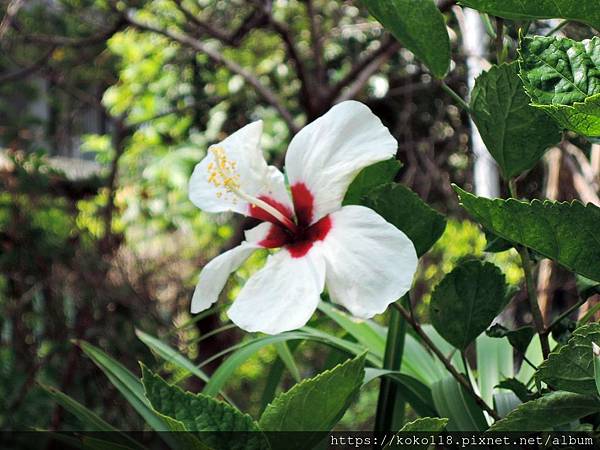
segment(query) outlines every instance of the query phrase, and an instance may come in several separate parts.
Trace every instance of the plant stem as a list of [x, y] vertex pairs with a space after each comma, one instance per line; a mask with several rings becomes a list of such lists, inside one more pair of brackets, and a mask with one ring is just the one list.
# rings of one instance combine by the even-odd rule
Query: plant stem
[[546, 36], [551, 36], [567, 25], [569, 21], [568, 20], [564, 20], [561, 22], [547, 33]]
[[552, 329], [555, 326], [559, 323], [565, 318], [567, 317], [574, 311], [583, 305], [587, 300], [587, 298], [580, 298], [575, 304], [570, 307], [556, 318], [552, 322], [547, 328], [546, 326], [546, 333], [549, 333]]
[[470, 108], [467, 102], [457, 93], [448, 85], [442, 80], [443, 81], [440, 81], [442, 89], [449, 95], [453, 98], [453, 99], [465, 112], [470, 113]]
[[496, 17], [496, 40], [495, 38], [496, 54], [497, 64], [499, 65], [504, 62], [504, 21], [501, 17]]
[[[550, 350], [548, 336], [545, 329], [543, 317], [540, 309], [537, 297], [537, 291], [534, 282], [533, 270], [529, 253], [526, 247], [519, 245], [516, 248], [520, 256], [525, 277], [525, 281], [530, 309], [537, 332], [540, 340], [543, 358], [547, 360]], [[513, 198], [518, 199], [518, 195], [515, 178], [509, 181], [509, 187], [510, 193]]]
[[[383, 377], [381, 381], [377, 406], [374, 431], [394, 431], [401, 428], [403, 420], [405, 404], [398, 389], [398, 385], [389, 377]], [[391, 370], [400, 370], [402, 361], [406, 331], [406, 321], [397, 310], [392, 309], [389, 324], [384, 357], [383, 368]], [[410, 304], [410, 300], [407, 293], [400, 301], [406, 304]]]
[[401, 305], [396, 302], [392, 304], [400, 313], [411, 326], [425, 344], [436, 356], [450, 373], [457, 381], [473, 398], [480, 407], [496, 420], [500, 420], [498, 414], [474, 391], [469, 381], [459, 372], [454, 367], [450, 361], [428, 336], [417, 321], [411, 317], [410, 313]]

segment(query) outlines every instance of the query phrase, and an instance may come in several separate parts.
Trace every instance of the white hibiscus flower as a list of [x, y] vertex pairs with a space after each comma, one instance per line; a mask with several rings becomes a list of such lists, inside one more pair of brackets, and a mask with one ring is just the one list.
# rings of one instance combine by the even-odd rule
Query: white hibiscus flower
[[292, 139], [285, 160], [285, 168], [290, 187], [289, 194], [282, 174], [276, 167], [267, 165], [260, 147], [262, 122], [258, 121], [245, 126], [218, 144], [211, 146], [206, 156], [196, 167], [190, 180], [189, 197], [196, 206], [205, 211], [214, 213], [232, 211], [259, 219], [263, 223], [245, 232], [245, 242], [210, 261], [202, 270], [192, 300], [192, 314], [208, 308], [216, 301], [229, 276], [258, 248], [281, 249], [268, 257], [266, 264], [246, 282], [227, 314], [237, 326], [251, 332], [257, 331], [274, 334], [302, 327], [316, 310], [322, 291], [327, 287], [330, 298], [360, 318], [368, 318], [380, 313], [410, 289], [417, 264], [417, 257], [413, 244], [406, 235], [371, 209], [361, 206], [341, 206], [349, 184], [362, 169], [377, 162], [389, 159], [395, 155], [397, 142], [370, 109], [357, 101], [346, 101], [335, 106], [323, 116], [306, 126]]

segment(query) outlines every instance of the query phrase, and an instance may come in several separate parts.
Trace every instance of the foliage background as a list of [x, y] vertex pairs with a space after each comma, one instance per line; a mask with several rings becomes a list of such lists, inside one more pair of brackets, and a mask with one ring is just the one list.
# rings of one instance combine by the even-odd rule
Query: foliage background
[[[293, 133], [343, 99], [355, 98], [367, 104], [385, 123], [399, 142], [398, 157], [404, 165], [397, 179], [438, 210], [452, 217], [443, 237], [421, 262], [412, 299], [417, 312], [426, 322], [431, 288], [462, 259], [484, 255], [485, 237], [459, 207], [450, 183], [473, 190], [472, 128], [466, 115], [414, 55], [391, 37], [358, 1], [199, 1], [165, 0], [118, 2], [68, 0], [24, 2], [3, 1], [5, 16], [0, 29], [0, 143], [4, 146], [0, 182], [0, 423], [3, 429], [49, 428], [72, 429], [79, 425], [47, 396], [36, 381], [56, 386], [125, 430], [142, 427], [141, 421], [71, 340], [82, 339], [92, 342], [136, 372], [138, 359], [177, 380], [177, 369], [157, 359], [135, 335], [136, 328], [164, 338], [198, 364], [243, 340], [247, 336], [227, 323], [224, 313], [193, 319], [189, 314], [190, 297], [199, 269], [214, 256], [237, 243], [248, 222], [237, 218], [209, 216], [200, 212], [187, 200], [187, 179], [209, 145], [258, 117], [265, 121], [264, 151], [278, 165]], [[592, 161], [597, 148], [573, 135], [524, 177], [520, 188], [527, 197], [569, 199], [592, 195], [576, 181], [587, 174], [579, 158]], [[243, 410], [257, 413], [269, 371], [279, 356], [270, 347], [242, 366], [227, 391]], [[468, 94], [468, 60], [461, 32], [461, 9], [445, 0], [439, 4], [449, 28], [453, 59], [447, 84], [464, 97]], [[574, 277], [555, 266], [541, 292], [556, 300], [544, 312], [563, 309], [577, 300]], [[303, 378], [335, 364], [340, 357], [308, 342], [294, 350]], [[377, 396], [375, 383], [348, 412], [340, 427], [371, 429]], [[519, 286], [523, 276], [514, 250], [484, 256], [500, 265], [512, 286]], [[225, 297], [232, 297], [265, 255], [252, 258], [232, 279]], [[507, 320], [517, 325], [531, 321], [518, 293], [507, 313]], [[157, 29], [150, 31], [125, 20], [119, 12], [133, 7]], [[571, 23], [560, 31], [576, 39], [590, 31], [587, 27]], [[338, 333], [344, 333], [319, 314], [312, 325]], [[516, 28], [507, 28], [508, 52], [515, 53]], [[492, 56], [494, 31], [490, 25], [485, 38]], [[553, 24], [540, 20], [531, 25], [546, 33]], [[559, 187], [549, 184], [551, 170], [559, 170]], [[210, 373], [222, 358], [216, 357], [203, 366]], [[197, 391], [199, 381], [189, 378], [187, 388]], [[294, 382], [288, 373], [279, 390]], [[184, 31], [192, 43], [177, 42]], [[590, 164], [597, 180], [599, 167]]]

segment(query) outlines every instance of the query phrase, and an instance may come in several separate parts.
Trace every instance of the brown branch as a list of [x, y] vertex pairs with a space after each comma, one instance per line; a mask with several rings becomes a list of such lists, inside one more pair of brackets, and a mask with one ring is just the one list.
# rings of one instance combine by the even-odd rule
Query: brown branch
[[435, 355], [442, 363], [445, 367], [456, 380], [473, 398], [480, 407], [487, 412], [490, 416], [496, 420], [501, 419], [498, 415], [473, 389], [470, 383], [465, 377], [464, 375], [457, 371], [450, 361], [428, 336], [417, 321], [403, 306], [397, 302], [392, 304], [401, 314], [405, 320], [409, 323], [425, 344]]
[[98, 44], [104, 42], [124, 28], [127, 22], [121, 17], [109, 28], [92, 35], [78, 38], [65, 36], [38, 34], [25, 34], [20, 37], [23, 42], [41, 44], [46, 44], [60, 46], [80, 47]]
[[232, 47], [238, 47], [247, 35], [256, 28], [262, 27], [268, 23], [268, 15], [267, 13], [270, 9], [270, 1], [267, 8], [258, 8], [248, 15], [238, 28], [232, 32], [228, 33], [221, 29], [215, 27], [199, 18], [183, 4], [183, 0], [174, 0], [179, 11], [184, 15], [188, 22], [192, 24], [202, 33], [218, 40]]
[[185, 34], [175, 31], [167, 29], [163, 29], [139, 21], [132, 16], [132, 14], [127, 14], [126, 17], [129, 23], [139, 29], [160, 34], [172, 40], [206, 55], [215, 62], [222, 65], [232, 72], [241, 76], [247, 83], [251, 85], [262, 98], [279, 112], [289, 129], [294, 135], [299, 129], [295, 124], [291, 114], [280, 101], [272, 90], [263, 84], [251, 73], [233, 61], [228, 59], [219, 51]]
[[314, 9], [314, 6], [312, 0], [306, 0], [306, 5], [309, 22], [309, 27], [311, 38], [312, 53], [315, 62], [317, 83], [315, 87], [320, 90], [326, 81], [323, 46], [321, 40], [322, 37], [318, 21], [318, 15]]
[[346, 91], [337, 97], [335, 101], [342, 101], [354, 98], [363, 88], [371, 76], [379, 70], [400, 48], [400, 43], [394, 40], [391, 45], [381, 54], [364, 67], [362, 69], [354, 81], [348, 87]]
[[339, 95], [343, 89], [353, 83], [366, 68], [371, 67], [372, 63], [378, 60], [383, 55], [390, 51], [390, 49], [395, 49], [396, 52], [400, 47], [399, 42], [388, 36], [381, 44], [378, 49], [375, 50], [357, 62], [343, 78], [331, 88], [328, 97], [332, 103]]
[[57, 46], [53, 46], [37, 60], [29, 66], [25, 67], [4, 75], [0, 76], [0, 85], [6, 83], [17, 81], [21, 81], [26, 78], [32, 75], [42, 68], [43, 68], [46, 63], [53, 53]]

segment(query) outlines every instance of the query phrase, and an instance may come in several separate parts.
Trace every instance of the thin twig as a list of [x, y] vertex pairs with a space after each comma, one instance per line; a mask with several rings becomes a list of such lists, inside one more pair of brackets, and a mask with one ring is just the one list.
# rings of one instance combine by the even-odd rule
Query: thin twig
[[441, 88], [449, 95], [453, 98], [458, 105], [458, 106], [462, 108], [465, 112], [470, 113], [470, 107], [465, 100], [448, 85], [442, 80], [441, 79], [440, 84]]
[[217, 63], [222, 65], [231, 71], [241, 76], [246, 82], [252, 86], [255, 90], [265, 101], [276, 109], [282, 117], [289, 129], [295, 134], [299, 129], [294, 122], [292, 115], [286, 107], [282, 104], [273, 91], [259, 81], [255, 76], [235, 62], [228, 59], [219, 51], [209, 46], [202, 42], [187, 35], [173, 30], [160, 28], [137, 20], [131, 13], [127, 13], [126, 18], [129, 23], [139, 29], [156, 33], [164, 36], [170, 39], [204, 54]]
[[404, 318], [411, 326], [425, 344], [436, 356], [450, 373], [465, 389], [473, 398], [480, 407], [496, 420], [501, 419], [498, 415], [473, 389], [469, 381], [459, 372], [455, 368], [450, 361], [443, 353], [433, 342], [425, 332], [417, 321], [411, 317], [410, 313], [402, 306], [396, 302], [392, 304], [401, 314]]

